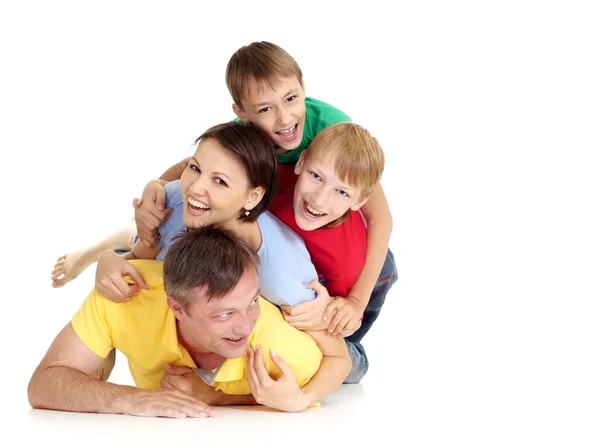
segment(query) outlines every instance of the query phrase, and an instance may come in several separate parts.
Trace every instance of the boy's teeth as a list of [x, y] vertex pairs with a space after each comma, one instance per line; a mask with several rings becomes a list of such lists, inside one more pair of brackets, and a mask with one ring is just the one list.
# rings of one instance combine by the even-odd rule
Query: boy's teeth
[[321, 212], [313, 208], [307, 203], [306, 202], [306, 207], [308, 211], [312, 214], [316, 216], [319, 216], [324, 214], [324, 212]]
[[188, 198], [188, 201], [192, 206], [203, 209], [208, 209], [211, 208], [207, 205], [199, 201], [197, 201], [191, 198]]
[[285, 130], [284, 130], [278, 132], [284, 134], [288, 134], [292, 132], [293, 132], [294, 128], [295, 130], [295, 125], [290, 128]]

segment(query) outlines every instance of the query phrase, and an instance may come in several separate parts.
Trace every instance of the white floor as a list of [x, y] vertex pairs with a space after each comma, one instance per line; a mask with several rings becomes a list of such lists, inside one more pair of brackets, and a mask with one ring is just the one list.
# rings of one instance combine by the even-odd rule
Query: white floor
[[[600, 256], [600, 131], [599, 13], [593, 1], [460, 2], [314, 2], [198, 2], [174, 2], [178, 5], [129, 2], [3, 2], [0, 8], [0, 166], [2, 174], [0, 233], [3, 242], [0, 394], [0, 445], [119, 446], [164, 446], [182, 443], [233, 442], [253, 446], [374, 446], [383, 434], [390, 439], [385, 445], [407, 447], [600, 447]], [[208, 126], [233, 118], [223, 76], [226, 62], [236, 48], [256, 40], [272, 40], [287, 49], [302, 66], [308, 95], [336, 105], [378, 137], [387, 155], [382, 183], [395, 220], [391, 244], [401, 274], [376, 325], [364, 340], [372, 367], [362, 385], [342, 387], [318, 408], [294, 415], [244, 409], [224, 409], [216, 419], [187, 421], [33, 411], [26, 400], [27, 381], [56, 333], [66, 324], [94, 284], [93, 268], [60, 291], [50, 288], [50, 272], [58, 255], [94, 242], [132, 217], [131, 202], [148, 180], [189, 154], [191, 142]], [[131, 382], [123, 358], [119, 358], [111, 381]]]

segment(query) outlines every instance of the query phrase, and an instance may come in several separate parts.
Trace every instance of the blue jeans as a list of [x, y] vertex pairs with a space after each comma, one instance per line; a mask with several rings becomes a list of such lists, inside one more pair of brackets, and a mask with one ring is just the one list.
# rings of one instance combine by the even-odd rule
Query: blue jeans
[[388, 253], [381, 272], [372, 293], [364, 313], [361, 327], [353, 334], [345, 339], [346, 344], [352, 361], [352, 370], [344, 382], [345, 384], [358, 383], [364, 377], [368, 370], [369, 364], [364, 348], [360, 342], [372, 326], [380, 313], [387, 294], [398, 278], [395, 260], [392, 252], [388, 248]]

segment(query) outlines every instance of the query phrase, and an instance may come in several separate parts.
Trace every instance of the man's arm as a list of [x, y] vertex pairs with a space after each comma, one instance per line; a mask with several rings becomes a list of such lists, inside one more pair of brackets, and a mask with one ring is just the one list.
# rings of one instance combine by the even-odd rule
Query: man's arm
[[350, 291], [347, 297], [352, 297], [358, 301], [364, 310], [369, 302], [371, 294], [375, 286], [386, 259], [388, 247], [393, 225], [391, 213], [383, 190], [380, 183], [378, 182], [367, 202], [363, 205], [362, 210], [368, 222], [367, 235], [367, 251], [365, 264], [359, 277]]
[[117, 385], [100, 380], [98, 372], [106, 360], [92, 352], [79, 338], [69, 322], [57, 336], [31, 378], [28, 388], [28, 397], [32, 408], [80, 412], [122, 414], [174, 417], [197, 417], [209, 415], [211, 411], [210, 407], [184, 394], [174, 391], [147, 391], [129, 386]]

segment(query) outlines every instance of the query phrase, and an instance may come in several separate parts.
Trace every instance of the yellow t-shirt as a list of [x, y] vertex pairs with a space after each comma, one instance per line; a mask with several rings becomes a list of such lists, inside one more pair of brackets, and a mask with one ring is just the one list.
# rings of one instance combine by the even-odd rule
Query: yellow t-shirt
[[[212, 371], [214, 378], [207, 380], [206, 375], [202, 375], [187, 351], [178, 341], [175, 316], [167, 305], [162, 276], [163, 261], [135, 259], [132, 263], [152, 289], [142, 290], [133, 300], [117, 303], [105, 298], [94, 289], [89, 295], [71, 321], [74, 330], [83, 343], [98, 356], [105, 358], [114, 347], [123, 353], [128, 360], [130, 371], [137, 387], [145, 389], [158, 389], [163, 376], [165, 363], [194, 368], [202, 378], [218, 390], [230, 395], [247, 395], [251, 393], [246, 377], [246, 365], [244, 357], [228, 359], [218, 368]], [[300, 387], [304, 386], [318, 370], [322, 359], [322, 354], [310, 336], [296, 329], [285, 321], [277, 307], [260, 297], [259, 301], [261, 312], [249, 340], [250, 346], [261, 345], [266, 369], [271, 377], [276, 378], [281, 372], [270, 356], [270, 349], [274, 350], [277, 354], [293, 371]]]

